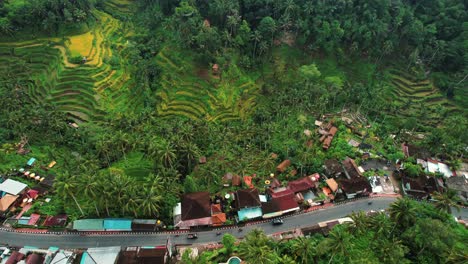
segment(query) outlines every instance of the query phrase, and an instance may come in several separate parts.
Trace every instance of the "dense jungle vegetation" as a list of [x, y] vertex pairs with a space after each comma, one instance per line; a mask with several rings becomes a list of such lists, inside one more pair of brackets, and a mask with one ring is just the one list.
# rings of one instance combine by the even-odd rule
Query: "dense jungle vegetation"
[[[274, 0], [135, 0], [92, 0], [8, 0], [0, 2], [0, 144], [0, 170], [22, 167], [29, 157], [35, 157], [44, 164], [55, 159], [59, 164], [50, 172], [56, 175], [55, 200], [37, 210], [49, 215], [65, 210], [72, 218], [106, 216], [156, 217], [170, 224], [172, 208], [182, 192], [208, 190], [213, 194], [221, 192], [221, 177], [228, 172], [266, 177], [282, 159], [289, 158], [301, 174], [321, 172], [324, 159], [357, 155], [346, 142], [351, 134], [337, 117], [339, 131], [330, 149], [324, 152], [318, 139], [305, 137], [303, 130], [314, 129], [314, 121], [322, 115], [346, 110], [366, 117], [370, 126], [362, 129], [368, 138], [378, 138], [375, 145], [385, 158], [395, 160], [402, 157], [398, 143], [409, 140], [417, 133], [426, 137], [414, 143], [425, 147], [435, 156], [452, 161], [461, 160], [467, 153], [467, 136], [468, 16], [466, 2], [461, 0], [408, 1], [404, 0], [340, 0], [336, 1]], [[24, 157], [15, 154], [14, 145], [25, 135], [33, 152]], [[206, 164], [198, 164], [201, 156], [208, 158]], [[69, 126], [70, 121], [79, 124], [78, 129]], [[295, 177], [285, 173], [282, 179]]]

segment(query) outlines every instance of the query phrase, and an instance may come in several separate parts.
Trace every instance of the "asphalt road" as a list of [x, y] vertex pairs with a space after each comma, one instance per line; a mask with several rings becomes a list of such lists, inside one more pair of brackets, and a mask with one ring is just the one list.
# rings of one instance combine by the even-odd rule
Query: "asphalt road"
[[[169, 235], [173, 244], [185, 244], [217, 242], [221, 241], [222, 235], [218, 236], [216, 234], [219, 230], [206, 231], [202, 232], [198, 232], [198, 239], [194, 240], [187, 239], [186, 235], [182, 234], [177, 237], [173, 234], [162, 233], [140, 234], [125, 233], [109, 235], [91, 235], [81, 236], [77, 234], [62, 234], [58, 235], [50, 234], [35, 234], [11, 232], [0, 230], [0, 244], [7, 244], [11, 246], [34, 246], [44, 248], [51, 246], [55, 246], [61, 248], [83, 248], [113, 246], [152, 246], [165, 244]], [[257, 228], [263, 229], [265, 233], [270, 234], [293, 229], [297, 227], [307, 227], [323, 221], [331, 220], [343, 217], [355, 211], [363, 210], [367, 211], [372, 210], [379, 210], [387, 208], [397, 198], [388, 197], [372, 198], [373, 203], [368, 206], [368, 199], [363, 199], [315, 211], [305, 214], [296, 215], [285, 218], [283, 225], [275, 226], [268, 222], [243, 227], [243, 231], [239, 233], [238, 228], [234, 229], [220, 230], [223, 233], [230, 233], [239, 238], [243, 237], [247, 233], [251, 230]], [[454, 213], [461, 216], [465, 219], [468, 217], [468, 209], [462, 209], [461, 213]]]

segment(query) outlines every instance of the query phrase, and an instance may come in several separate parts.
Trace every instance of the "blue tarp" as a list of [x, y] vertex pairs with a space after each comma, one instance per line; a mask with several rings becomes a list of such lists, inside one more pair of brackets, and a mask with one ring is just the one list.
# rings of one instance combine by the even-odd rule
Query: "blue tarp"
[[104, 219], [104, 229], [107, 230], [114, 230], [127, 231], [131, 231], [131, 227], [132, 221], [131, 219]]
[[30, 158], [27, 163], [28, 166], [32, 166], [36, 160], [35, 158]]

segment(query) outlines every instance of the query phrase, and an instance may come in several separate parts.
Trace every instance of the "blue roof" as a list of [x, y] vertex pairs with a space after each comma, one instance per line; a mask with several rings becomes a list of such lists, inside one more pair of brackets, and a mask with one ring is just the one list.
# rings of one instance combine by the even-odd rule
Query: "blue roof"
[[87, 231], [104, 231], [103, 224], [103, 219], [83, 219], [79, 220], [75, 220], [73, 223], [73, 229], [80, 231], [80, 230]]
[[27, 163], [27, 165], [32, 166], [33, 164], [36, 160], [35, 158], [30, 158]]
[[118, 230], [131, 231], [131, 227], [132, 221], [131, 219], [104, 219], [104, 229], [107, 230]]
[[255, 207], [257, 208], [245, 208], [238, 211], [238, 216], [240, 221], [242, 221], [245, 219], [252, 219], [262, 217], [262, 209], [259, 207]]

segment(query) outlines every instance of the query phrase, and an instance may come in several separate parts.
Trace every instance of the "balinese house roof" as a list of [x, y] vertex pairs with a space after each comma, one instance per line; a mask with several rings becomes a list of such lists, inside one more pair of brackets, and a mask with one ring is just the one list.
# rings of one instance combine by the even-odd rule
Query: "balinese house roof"
[[294, 198], [295, 194], [294, 193], [291, 189], [283, 189], [285, 190], [274, 192], [274, 191], [270, 193], [270, 194], [273, 199], [276, 198]]
[[253, 207], [257, 207], [261, 206], [258, 189], [254, 188], [248, 188], [250, 189], [246, 189], [238, 190], [236, 193], [236, 198], [237, 208], [239, 209]]
[[350, 194], [360, 192], [360, 191], [370, 193], [372, 192], [372, 188], [367, 178], [363, 177], [357, 177], [359, 178], [347, 179], [343, 179], [339, 181], [341, 187], [344, 192]]
[[233, 175], [232, 178], [232, 185], [235, 186], [240, 186], [241, 184], [241, 177], [238, 175]]
[[278, 204], [280, 210], [284, 213], [290, 212], [292, 211], [296, 211], [300, 209], [295, 199], [295, 198], [294, 194], [293, 196], [287, 196], [280, 198], [276, 198], [274, 199]]
[[133, 219], [132, 222], [131, 229], [134, 231], [154, 231], [156, 227], [156, 220], [154, 219]]
[[285, 160], [279, 164], [276, 168], [276, 170], [282, 173], [288, 168], [291, 164], [290, 160], [287, 159]]
[[138, 250], [136, 255], [137, 261], [136, 263], [141, 264], [163, 264], [165, 261], [165, 257], [167, 253], [167, 249], [166, 246], [157, 246], [153, 248], [149, 248], [145, 247], [145, 248], [140, 247]]
[[288, 182], [288, 188], [295, 193], [299, 192], [306, 191], [315, 187], [315, 185], [313, 181], [308, 176], [300, 179]]
[[354, 160], [348, 157], [346, 157], [343, 161], [342, 163], [347, 173], [350, 177], [350, 178], [354, 178], [361, 177], [362, 175], [356, 164]]
[[270, 185], [268, 186], [272, 189], [278, 188], [282, 186], [281, 185], [280, 181], [276, 178], [274, 178], [273, 180], [272, 178]]
[[201, 218], [210, 217], [211, 215], [210, 197], [208, 192], [196, 192], [183, 195], [181, 205], [182, 203], [182, 212], [181, 219], [182, 221]]
[[12, 204], [16, 201], [19, 196], [17, 195], [6, 194], [5, 196], [0, 199], [0, 212], [4, 212], [8, 210]]
[[43, 226], [60, 226], [62, 227], [66, 225], [68, 218], [69, 217], [65, 214], [58, 214], [60, 215], [52, 216], [47, 216], [43, 224]]
[[42, 264], [44, 262], [45, 258], [41, 255], [34, 253], [33, 253], [29, 255], [28, 256], [26, 259], [26, 264]]
[[328, 135], [326, 135], [326, 137], [323, 141], [323, 149], [328, 149], [331, 145], [331, 143], [337, 131], [337, 128], [334, 126], [332, 126], [329, 131]]
[[212, 215], [215, 214], [222, 213], [221, 204], [212, 204], [211, 207], [211, 211]]
[[226, 221], [226, 214], [224, 213], [220, 213], [212, 215], [212, 225], [214, 226], [218, 226], [223, 225]]
[[28, 222], [28, 225], [36, 225], [40, 218], [40, 215], [38, 214], [33, 213], [33, 215], [32, 213]]
[[327, 179], [326, 182], [327, 184], [333, 192], [336, 192], [338, 189], [338, 183], [334, 180], [336, 179], [330, 178], [332, 179]]
[[252, 176], [243, 176], [243, 179], [246, 185], [250, 188], [254, 188], [253, 184], [252, 183]]
[[330, 176], [334, 176], [342, 173], [343, 171], [343, 169], [341, 165], [338, 160], [334, 159], [324, 160], [324, 166], [326, 173]]
[[53, 184], [55, 180], [55, 176], [50, 174], [46, 176], [43, 181], [40, 182], [40, 185], [45, 187], [49, 188], [53, 187]]
[[17, 251], [13, 251], [8, 259], [5, 264], [15, 264], [22, 260], [23, 259], [25, 255]]
[[39, 195], [39, 191], [31, 189], [32, 190], [27, 191], [27, 195], [29, 198], [36, 199]]

